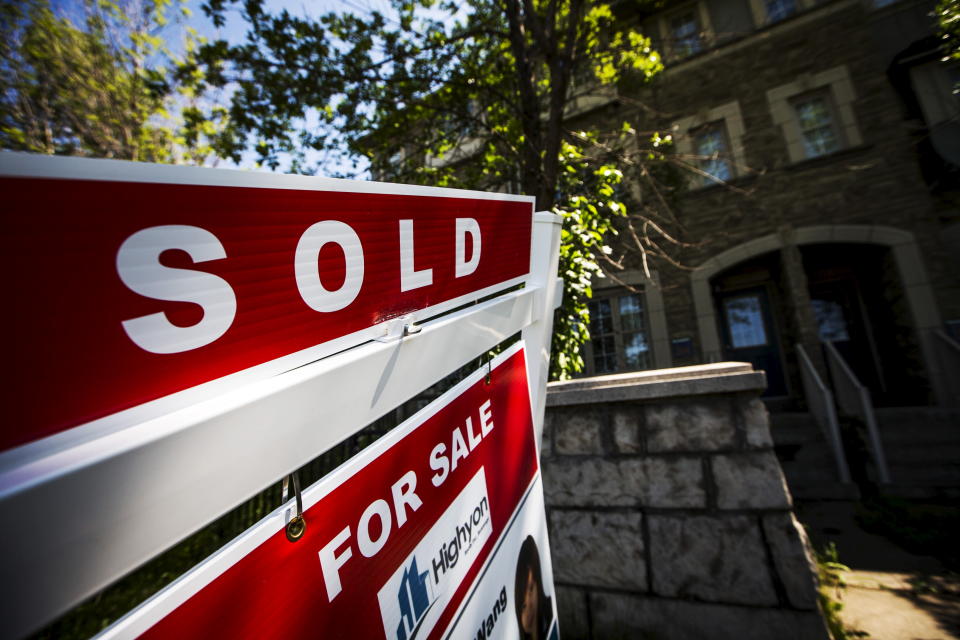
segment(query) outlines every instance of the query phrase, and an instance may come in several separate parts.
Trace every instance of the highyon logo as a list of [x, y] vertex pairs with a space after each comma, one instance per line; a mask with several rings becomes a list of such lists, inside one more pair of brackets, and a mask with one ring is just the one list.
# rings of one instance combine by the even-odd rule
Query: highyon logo
[[465, 553], [469, 551], [474, 542], [475, 534], [482, 527], [486, 526], [489, 521], [489, 507], [486, 496], [474, 507], [473, 511], [462, 523], [456, 526], [455, 535], [449, 542], [444, 542], [436, 558], [432, 560], [433, 577], [434, 583], [438, 584], [442, 576], [449, 569], [453, 569], [460, 559], [461, 551]]
[[397, 628], [396, 636], [397, 640], [407, 640], [414, 637], [419, 629], [419, 625], [434, 601], [430, 597], [426, 582], [429, 572], [419, 573], [416, 556], [409, 565], [404, 571], [397, 597], [401, 617], [401, 621]]
[[387, 639], [411, 640], [430, 631], [475, 560], [492, 531], [484, 471], [482, 467], [443, 514], [391, 578], [383, 586], [377, 594]]

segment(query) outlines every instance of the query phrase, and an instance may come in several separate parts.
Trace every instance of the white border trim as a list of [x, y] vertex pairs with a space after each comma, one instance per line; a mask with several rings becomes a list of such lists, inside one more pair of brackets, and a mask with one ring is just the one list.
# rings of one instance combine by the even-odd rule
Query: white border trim
[[[136, 638], [199, 592], [243, 558], [285, 527], [292, 512], [294, 500], [291, 499], [252, 527], [117, 621], [94, 638], [101, 640], [127, 638]], [[358, 454], [348, 460], [302, 492], [303, 508], [305, 512], [350, 479], [371, 462], [409, 435], [486, 375], [486, 367], [482, 367]], [[521, 340], [493, 359], [491, 365], [493, 371], [524, 347]], [[531, 483], [535, 482], [539, 474], [539, 468]], [[493, 558], [492, 552], [485, 565]]]
[[331, 191], [351, 193], [387, 194], [486, 200], [526, 202], [532, 204], [536, 201], [533, 196], [518, 195], [415, 185], [410, 185], [241, 170], [143, 163], [120, 160], [51, 156], [30, 153], [3, 151], [0, 155], [0, 176], [150, 183], [160, 183], [231, 187]]

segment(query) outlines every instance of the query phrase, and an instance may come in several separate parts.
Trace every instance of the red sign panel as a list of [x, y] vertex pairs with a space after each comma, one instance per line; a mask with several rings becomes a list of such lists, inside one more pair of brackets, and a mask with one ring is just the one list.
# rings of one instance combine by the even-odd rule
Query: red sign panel
[[528, 201], [288, 189], [8, 177], [0, 179], [3, 196], [1, 270], [5, 275], [8, 307], [0, 322], [8, 343], [6, 368], [13, 373], [2, 390], [5, 412], [0, 451], [298, 352], [408, 313], [447, 302], [527, 274], [533, 205]]
[[[349, 462], [346, 466], [304, 492], [306, 532], [296, 543], [287, 539], [280, 514], [266, 520], [106, 632], [107, 639], [142, 634], [151, 638], [384, 638], [400, 640], [435, 638], [450, 626], [459, 610], [474, 635], [490, 615], [514, 617], [514, 574], [521, 542], [532, 532], [538, 540], [540, 558], [530, 564], [541, 593], [552, 583], [539, 484], [534, 484], [538, 468], [523, 350], [517, 349], [503, 357], [486, 382], [482, 371], [433, 405]], [[484, 567], [494, 567], [488, 593], [470, 608], [462, 606]], [[553, 610], [544, 599], [540, 606], [545, 628], [549, 628]], [[491, 562], [498, 546], [510, 550], [500, 568]], [[522, 564], [520, 592], [526, 591], [528, 566]], [[505, 630], [523, 621], [498, 624]], [[243, 547], [258, 534], [262, 541]]]

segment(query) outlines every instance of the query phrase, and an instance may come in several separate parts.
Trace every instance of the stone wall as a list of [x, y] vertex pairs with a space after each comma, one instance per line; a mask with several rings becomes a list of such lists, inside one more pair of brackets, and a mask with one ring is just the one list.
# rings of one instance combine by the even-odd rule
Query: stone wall
[[791, 500], [772, 446], [766, 409], [758, 398], [765, 385], [764, 374], [743, 363], [720, 364], [609, 376], [550, 384], [542, 449], [543, 471], [561, 630], [565, 639], [660, 638], [812, 639], [828, 637], [817, 608], [810, 554], [805, 535], [793, 516]]

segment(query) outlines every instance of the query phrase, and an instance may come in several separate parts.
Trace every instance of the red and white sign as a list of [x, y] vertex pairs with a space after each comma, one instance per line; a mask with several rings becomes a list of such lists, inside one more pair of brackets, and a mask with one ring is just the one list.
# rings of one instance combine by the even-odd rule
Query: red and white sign
[[537, 626], [543, 639], [554, 626], [555, 611], [537, 454], [523, 348], [518, 344], [494, 360], [488, 383], [482, 369], [327, 477], [303, 492], [306, 532], [300, 540], [290, 543], [283, 530], [289, 506], [276, 512], [104, 632], [102, 637], [197, 638], [382, 638], [404, 640], [449, 637], [495, 638], [517, 638], [521, 626]]
[[[522, 280], [529, 270], [533, 199], [447, 190], [425, 191], [393, 185], [371, 185], [363, 192], [338, 191], [353, 182], [289, 177], [266, 178], [237, 172], [138, 166], [118, 170], [119, 164], [57, 159], [58, 166], [83, 167], [77, 176], [12, 175], [8, 165], [0, 168], [3, 243], [0, 260], [9, 305], [0, 322], [0, 330], [7, 340], [7, 381], [3, 387], [4, 427], [0, 432], [1, 451], [271, 362], [270, 375], [280, 373], [373, 337], [368, 328], [415, 311], [439, 312]], [[208, 177], [220, 184], [196, 183]]]

